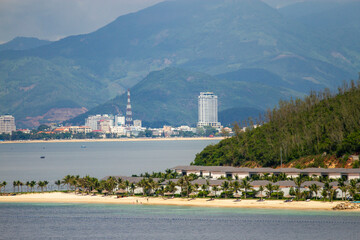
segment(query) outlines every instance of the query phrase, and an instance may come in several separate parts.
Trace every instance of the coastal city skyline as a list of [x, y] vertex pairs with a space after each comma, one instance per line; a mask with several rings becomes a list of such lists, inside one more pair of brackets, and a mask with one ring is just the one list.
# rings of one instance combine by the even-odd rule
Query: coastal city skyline
[[[85, 120], [84, 125], [80, 126], [58, 126], [58, 124], [50, 124], [47, 133], [65, 133], [78, 134], [99, 133], [103, 134], [104, 139], [107, 134], [113, 134], [119, 137], [138, 137], [139, 135], [147, 130], [151, 130], [151, 137], [162, 137], [179, 136], [181, 132], [189, 132], [196, 135], [198, 128], [209, 127], [216, 129], [219, 133], [223, 128], [218, 120], [218, 104], [217, 96], [210, 92], [200, 92], [198, 99], [198, 121], [196, 125], [198, 127], [192, 127], [184, 125], [176, 127], [165, 125], [161, 128], [154, 128], [142, 127], [142, 120], [137, 119], [133, 120], [133, 117], [131, 103], [130, 89], [127, 90], [127, 102], [125, 115], [100, 114], [88, 116]], [[16, 131], [20, 131], [24, 133], [30, 133], [30, 129], [20, 129], [16, 130], [14, 117], [10, 115], [0, 116], [0, 133], [11, 134]], [[232, 132], [230, 128], [226, 128], [225, 130], [230, 133]]]

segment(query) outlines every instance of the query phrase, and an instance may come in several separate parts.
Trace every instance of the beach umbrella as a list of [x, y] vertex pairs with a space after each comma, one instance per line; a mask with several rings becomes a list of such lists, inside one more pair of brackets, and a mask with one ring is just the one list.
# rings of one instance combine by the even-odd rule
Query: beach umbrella
[[287, 198], [291, 198], [294, 197], [288, 194], [283, 197]]
[[166, 196], [170, 196], [174, 194], [171, 192], [165, 192], [164, 195]]
[[211, 197], [215, 197], [215, 194], [214, 193], [210, 193], [206, 196]]
[[105, 194], [109, 192], [107, 190], [103, 190], [102, 193]]
[[198, 194], [194, 192], [192, 193], [190, 193], [189, 196], [196, 196]]
[[98, 193], [98, 191], [94, 189], [90, 192], [93, 193]]
[[127, 191], [123, 189], [120, 189], [115, 192], [117, 194], [122, 194], [127, 193]]
[[235, 198], [240, 198], [242, 195], [238, 193], [237, 193], [235, 194], [234, 195]]
[[265, 197], [265, 195], [261, 193], [257, 194], [256, 196], [261, 198]]

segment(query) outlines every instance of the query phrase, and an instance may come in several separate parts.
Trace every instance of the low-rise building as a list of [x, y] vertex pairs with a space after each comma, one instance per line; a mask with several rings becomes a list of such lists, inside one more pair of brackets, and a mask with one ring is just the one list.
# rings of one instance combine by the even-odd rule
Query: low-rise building
[[247, 177], [251, 177], [254, 175], [258, 175], [260, 176], [265, 174], [274, 175], [278, 175], [281, 173], [285, 173], [289, 177], [297, 177], [301, 174], [306, 176], [327, 177], [334, 179], [339, 178], [343, 178], [347, 180], [360, 178], [360, 169], [356, 169], [334, 168], [330, 169], [318, 168], [304, 168], [306, 169], [286, 168], [277, 169], [269, 168], [243, 168], [224, 166], [179, 166], [172, 168], [174, 170], [178, 173], [184, 175], [195, 174], [199, 176], [208, 178], [212, 179], [225, 178], [230, 178], [234, 179], [237, 178], [241, 179]]

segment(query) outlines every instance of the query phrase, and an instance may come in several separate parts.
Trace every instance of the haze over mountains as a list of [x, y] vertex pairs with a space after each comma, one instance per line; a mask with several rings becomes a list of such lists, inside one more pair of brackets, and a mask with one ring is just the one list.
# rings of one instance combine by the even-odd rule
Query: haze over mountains
[[[171, 124], [194, 124], [197, 119], [197, 96], [200, 91], [212, 91], [219, 95], [219, 111], [233, 109], [234, 116], [247, 108], [259, 112], [275, 105], [279, 99], [302, 96], [312, 89], [335, 88], [344, 80], [355, 79], [360, 68], [360, 21], [359, 16], [360, 2], [354, 1], [328, 3], [323, 1], [313, 3], [305, 2], [278, 8], [274, 8], [259, 0], [234, 0], [230, 1], [208, 0], [176, 0], [163, 2], [133, 14], [121, 16], [111, 23], [92, 33], [70, 37], [34, 48], [19, 50], [4, 50], [0, 52], [0, 112], [14, 114], [20, 126], [35, 126], [43, 122], [60, 121], [85, 113], [70, 122], [79, 123], [90, 113], [123, 113], [125, 109], [125, 95], [119, 96], [128, 88], [132, 88], [134, 117], [149, 122], [165, 121]], [[302, 9], [300, 14], [295, 10]]]

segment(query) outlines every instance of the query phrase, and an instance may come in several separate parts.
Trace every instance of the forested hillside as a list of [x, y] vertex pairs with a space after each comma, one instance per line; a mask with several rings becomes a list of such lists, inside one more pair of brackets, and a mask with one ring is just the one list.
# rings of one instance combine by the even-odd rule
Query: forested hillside
[[[337, 94], [333, 94], [327, 89], [322, 92], [311, 92], [309, 96], [303, 99], [299, 99], [287, 101], [280, 101], [278, 107], [268, 111], [265, 115], [263, 119], [236, 124], [234, 128], [236, 135], [230, 138], [226, 139], [215, 145], [210, 145], [197, 155], [194, 162], [195, 165], [227, 165], [238, 166], [251, 165], [271, 167], [275, 167], [280, 165], [280, 152], [282, 153], [283, 163], [286, 164], [294, 160], [310, 156], [326, 156], [333, 155], [338, 158], [342, 157], [346, 154], [352, 154], [360, 151], [360, 79], [356, 82], [352, 81], [349, 85], [345, 83], [338, 90]], [[257, 128], [249, 128], [244, 132], [240, 131], [241, 127], [246, 126], [252, 126], [255, 122], [263, 124]], [[321, 163], [313, 160], [312, 167], [322, 166]]]

